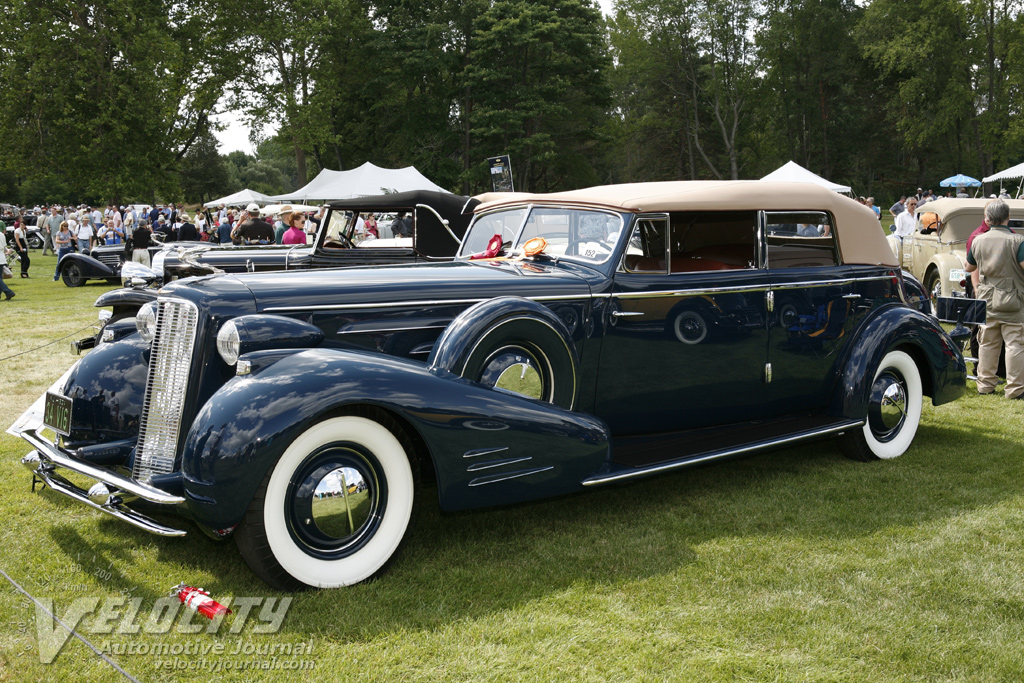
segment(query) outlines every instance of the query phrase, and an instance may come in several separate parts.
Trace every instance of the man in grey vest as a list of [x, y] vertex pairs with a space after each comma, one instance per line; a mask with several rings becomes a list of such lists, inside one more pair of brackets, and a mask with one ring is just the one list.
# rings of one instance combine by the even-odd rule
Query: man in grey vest
[[967, 255], [966, 270], [976, 277], [976, 293], [987, 302], [986, 324], [981, 329], [980, 338], [977, 389], [980, 394], [992, 394], [997, 386], [996, 372], [1001, 348], [1006, 345], [1006, 399], [1024, 399], [1024, 235], [1015, 234], [1008, 227], [1009, 207], [1002, 199], [995, 199], [985, 207], [985, 218], [991, 230], [975, 238]]

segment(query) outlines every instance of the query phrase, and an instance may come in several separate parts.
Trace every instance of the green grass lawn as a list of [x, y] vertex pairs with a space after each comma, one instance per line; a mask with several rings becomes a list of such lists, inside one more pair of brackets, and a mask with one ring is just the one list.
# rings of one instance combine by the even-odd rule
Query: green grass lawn
[[[1024, 670], [1024, 448], [1024, 404], [970, 394], [951, 406], [926, 406], [917, 440], [909, 452], [895, 461], [863, 464], [845, 460], [834, 442], [824, 441], [557, 500], [501, 509], [444, 516], [435, 509], [436, 491], [428, 491], [405, 551], [381, 580], [347, 589], [296, 593], [277, 634], [257, 633], [255, 617], [232, 635], [233, 614], [216, 633], [83, 634], [138, 680], [558, 681], [1020, 681]], [[153, 537], [52, 493], [30, 491], [30, 476], [17, 461], [28, 449], [21, 439], [0, 435], [0, 568], [36, 597], [51, 599], [62, 617], [76, 598], [141, 597], [143, 615], [178, 582], [206, 587], [215, 598], [285, 597], [257, 581], [230, 542], [219, 545], [192, 527], [184, 540]], [[4, 362], [0, 378], [0, 427], [5, 429], [73, 360], [65, 341], [34, 351], [38, 346], [88, 325], [97, 317], [91, 302], [108, 286], [92, 285], [74, 290], [50, 281], [54, 260], [34, 257], [33, 279], [9, 281], [19, 294], [13, 302], [0, 302], [1, 358], [28, 351]], [[35, 608], [0, 576], [0, 681], [124, 681], [114, 669], [72, 638], [51, 664], [40, 664]], [[312, 653], [276, 661], [310, 660], [312, 671], [157, 670], [168, 657], [115, 651], [118, 645], [200, 647], [220, 644], [227, 654], [205, 658], [212, 662], [271, 661], [273, 654], [244, 654], [246, 649], [312, 642]], [[183, 666], [204, 657], [182, 654]]]

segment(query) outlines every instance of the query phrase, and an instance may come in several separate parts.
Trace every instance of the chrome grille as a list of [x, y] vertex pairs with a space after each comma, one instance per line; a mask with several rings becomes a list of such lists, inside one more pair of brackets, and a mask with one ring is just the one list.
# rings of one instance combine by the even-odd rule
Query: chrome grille
[[96, 256], [98, 260], [108, 266], [115, 268], [121, 264], [121, 253], [119, 249], [118, 251], [98, 252], [94, 252], [94, 256]]
[[147, 384], [140, 422], [139, 436], [133, 473], [135, 479], [144, 481], [152, 475], [169, 473], [173, 469], [187, 389], [192, 356], [197, 330], [198, 308], [190, 302], [174, 299], [159, 299], [157, 306], [156, 332], [151, 349]]

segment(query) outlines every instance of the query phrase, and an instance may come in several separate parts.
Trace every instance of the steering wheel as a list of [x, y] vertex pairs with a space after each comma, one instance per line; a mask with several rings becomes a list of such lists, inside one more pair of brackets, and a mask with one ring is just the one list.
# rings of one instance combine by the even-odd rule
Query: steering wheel
[[327, 239], [324, 246], [327, 247], [354, 248], [354, 244], [346, 235], [339, 233], [336, 238]]

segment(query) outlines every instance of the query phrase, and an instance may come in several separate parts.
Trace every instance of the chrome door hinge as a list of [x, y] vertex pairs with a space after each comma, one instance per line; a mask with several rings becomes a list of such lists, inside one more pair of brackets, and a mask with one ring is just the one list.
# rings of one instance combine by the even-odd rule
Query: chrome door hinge
[[767, 312], [774, 312], [774, 291], [770, 290], [766, 292], [766, 300]]
[[772, 379], [772, 367], [771, 363], [765, 363], [765, 383], [771, 383]]

